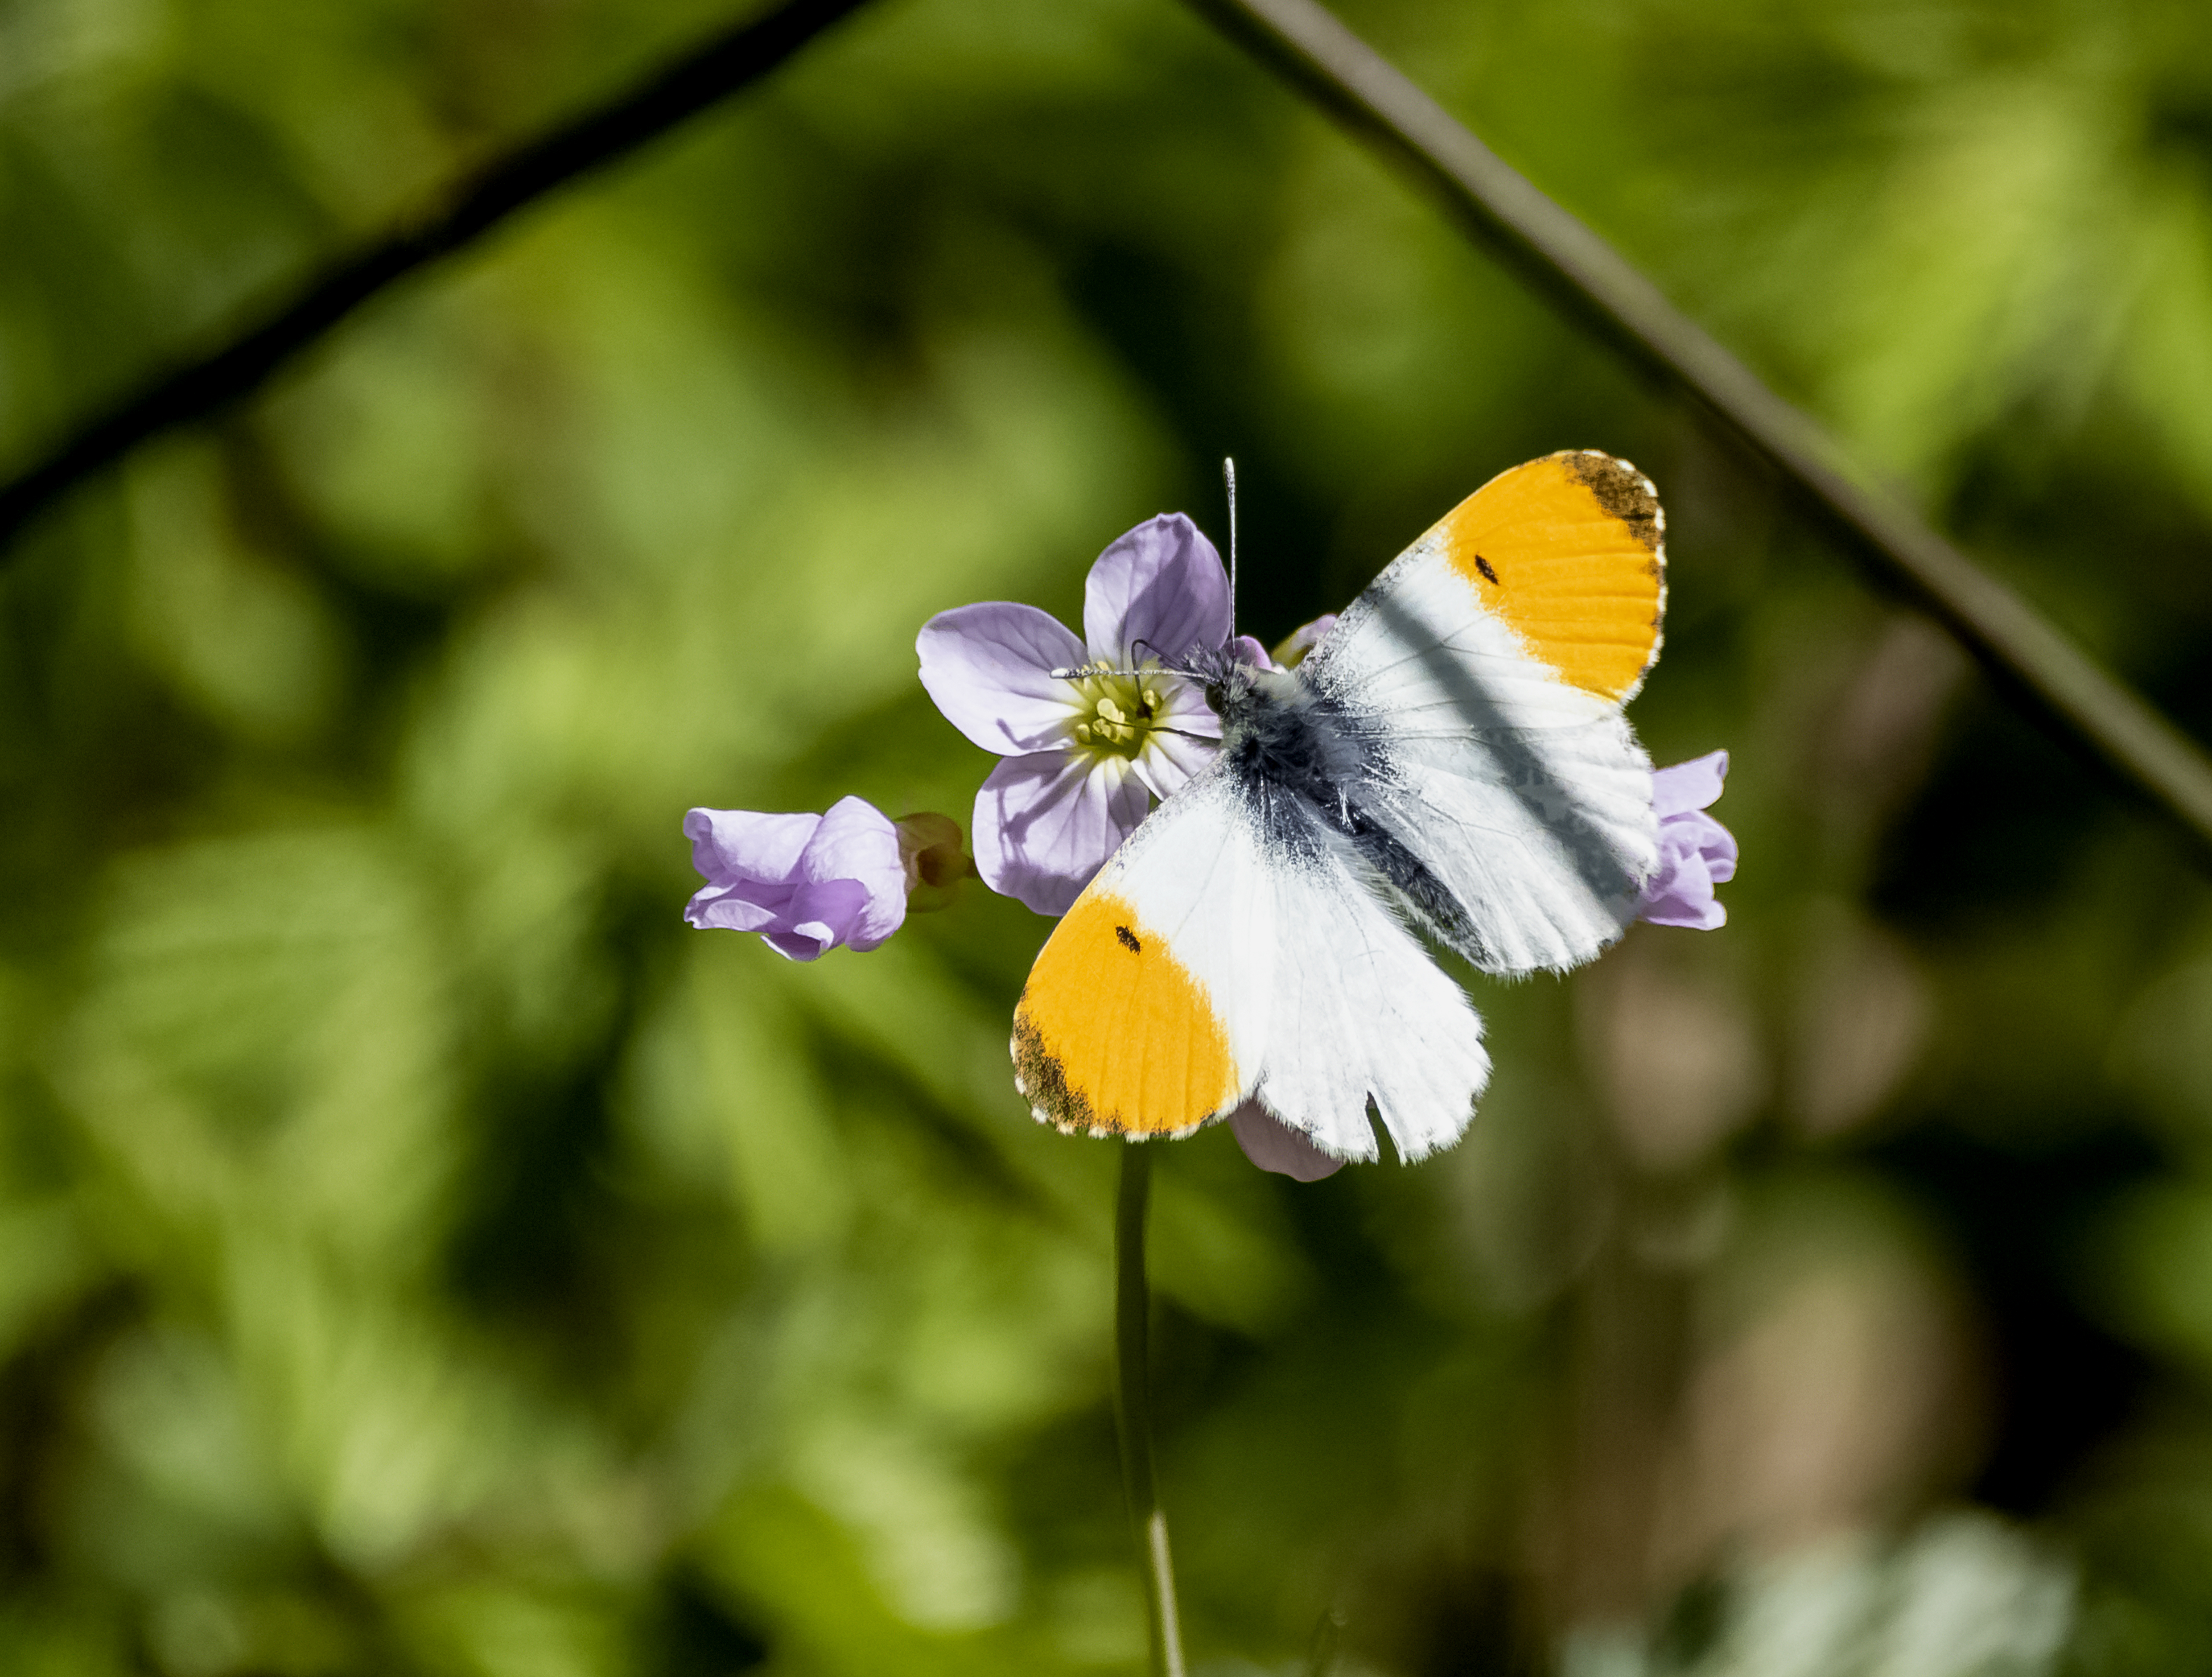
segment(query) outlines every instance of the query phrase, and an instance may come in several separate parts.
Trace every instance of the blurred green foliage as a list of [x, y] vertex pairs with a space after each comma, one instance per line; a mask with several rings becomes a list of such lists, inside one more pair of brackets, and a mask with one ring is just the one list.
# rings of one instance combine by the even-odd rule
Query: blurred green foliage
[[[1248, 627], [1270, 638], [1346, 600], [1403, 542], [1497, 469], [1569, 445], [1627, 454], [1661, 483], [1674, 562], [1668, 651], [1635, 714], [1662, 762], [1725, 744], [1745, 866], [1720, 934], [1643, 930], [1573, 981], [1478, 987], [1499, 1071], [1474, 1133], [1450, 1155], [1300, 1186], [1253, 1171], [1219, 1131], [1170, 1149], [1157, 1187], [1163, 1460], [1194, 1657], [1214, 1677], [1308, 1668], [1373, 1674], [2189, 1674], [2212, 1667], [2212, 899], [2186, 854], [1801, 529], [1770, 483], [1512, 287], [1422, 204], [1170, 0], [881, 0], [757, 93], [375, 306], [240, 412], [149, 449], [40, 524], [0, 592], [0, 1670], [639, 1677], [1132, 1671], [1142, 1634], [1107, 1403], [1110, 1148], [1034, 1127], [1010, 1085], [1006, 1016], [1045, 922], [978, 890], [872, 954], [789, 967], [751, 939], [684, 928], [685, 807], [821, 808], [841, 793], [964, 816], [988, 762], [935, 717], [914, 680], [913, 633], [936, 609], [1015, 596], [1073, 617], [1087, 562], [1127, 525], [1178, 506], [1218, 528], [1216, 462], [1234, 452], [1243, 477]], [[1360, 0], [1346, 15], [2092, 647], [2212, 738], [2212, 15], [2186, 0]], [[61, 428], [465, 168], [723, 20], [704, 0], [0, 0], [0, 461], [24, 464]]]

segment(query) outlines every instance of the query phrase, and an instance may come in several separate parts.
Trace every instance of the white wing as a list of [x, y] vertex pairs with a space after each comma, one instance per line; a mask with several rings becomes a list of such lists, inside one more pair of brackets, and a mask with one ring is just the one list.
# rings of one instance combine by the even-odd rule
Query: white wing
[[1490, 612], [1440, 552], [1425, 544], [1408, 550], [1364, 593], [1294, 676], [1312, 702], [1316, 722], [1344, 741], [1342, 795], [1348, 812], [1380, 826], [1448, 896], [1389, 866], [1387, 845], [1365, 847], [1419, 916], [1480, 969], [1509, 975], [1571, 967], [1594, 957], [1633, 921], [1638, 890], [1657, 860], [1649, 760], [1614, 702], [1570, 684], [1534, 658], [1514, 630]]

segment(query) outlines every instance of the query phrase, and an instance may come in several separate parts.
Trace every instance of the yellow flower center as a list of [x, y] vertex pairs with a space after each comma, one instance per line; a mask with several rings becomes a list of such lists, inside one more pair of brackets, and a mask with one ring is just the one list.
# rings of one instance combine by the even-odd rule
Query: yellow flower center
[[1114, 672], [1105, 665], [1087, 665], [1072, 680], [1079, 708], [1072, 732], [1076, 748], [1097, 757], [1117, 756], [1133, 760], [1141, 754], [1164, 707], [1154, 665], [1147, 665], [1133, 673]]

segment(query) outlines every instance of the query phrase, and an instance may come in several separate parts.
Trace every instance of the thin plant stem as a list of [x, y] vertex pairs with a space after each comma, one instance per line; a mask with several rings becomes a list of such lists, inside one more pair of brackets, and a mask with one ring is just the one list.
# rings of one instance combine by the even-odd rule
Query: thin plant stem
[[[1998, 677], [2000, 687], [2112, 772], [2136, 787], [2212, 860], [2212, 763], [2197, 744], [1856, 467], [1827, 433], [1776, 395], [1592, 232], [1511, 168], [1315, 0], [1190, 0], [1326, 110], [1407, 170], [1519, 274], [1658, 380], [1691, 396], [1767, 464], [1875, 574], [1929, 611]], [[0, 488], [0, 566], [25, 525], [71, 488], [163, 430], [205, 417], [254, 391], [278, 368], [396, 280], [471, 243], [545, 192], [624, 155], [769, 71], [865, 0], [787, 0], [648, 80], [491, 164], [454, 192], [448, 207], [345, 256], [234, 339], [84, 421]]]
[[390, 285], [425, 265], [469, 246], [516, 213], [582, 176], [606, 167], [768, 75], [866, 0], [786, 0], [720, 32], [682, 56], [482, 167], [409, 222], [337, 258], [220, 348], [154, 378], [58, 440], [49, 453], [0, 486], [0, 563], [12, 539], [34, 516], [73, 486], [168, 428], [208, 416], [261, 386], [275, 372]]
[[2212, 764], [2200, 745], [2094, 659], [2007, 586], [1976, 565], [1896, 496], [1859, 469], [1839, 443], [1805, 413], [1785, 402], [1594, 232], [1522, 175], [1316, 0], [1189, 0], [1287, 82], [1425, 187], [1455, 221], [1521, 277], [1661, 384], [1686, 395], [1768, 465], [1805, 509], [1837, 535], [1871, 575], [1927, 611], [1996, 677], [2000, 686], [2102, 766], [2132, 784], [2192, 841], [2200, 860], [2212, 862]]
[[1117, 1421], [1127, 1504], [1145, 1583], [1149, 1620], [1150, 1668], [1154, 1677], [1184, 1677], [1185, 1671], [1166, 1519], [1158, 1498], [1153, 1465], [1149, 1388], [1149, 1291], [1146, 1272], [1146, 1235], [1152, 1154], [1148, 1144], [1122, 1142], [1115, 1226]]

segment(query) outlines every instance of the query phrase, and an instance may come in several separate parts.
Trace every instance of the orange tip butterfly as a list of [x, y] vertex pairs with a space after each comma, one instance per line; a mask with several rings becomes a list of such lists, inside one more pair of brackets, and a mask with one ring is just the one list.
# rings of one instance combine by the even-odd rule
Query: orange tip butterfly
[[1491, 975], [1565, 969], [1592, 958], [1626, 929], [1657, 855], [1650, 761], [1621, 712], [1658, 655], [1665, 599], [1663, 517], [1653, 484], [1632, 465], [1601, 453], [1576, 450], [1523, 464], [1485, 484], [1397, 557], [1352, 605], [1317, 648], [1290, 671], [1259, 670], [1222, 653], [1195, 668], [1224, 726], [1220, 752], [1126, 840], [1062, 919], [1036, 960], [1017, 1008], [1012, 1045], [1017, 1082], [1038, 1118], [1066, 1130], [1133, 1138], [1182, 1136], [1251, 1101], [1334, 1157], [1369, 1161], [1379, 1156], [1370, 1108], [1407, 1161], [1453, 1144], [1467, 1127], [1490, 1070], [1479, 1015], [1423, 945], [1424, 934]]

